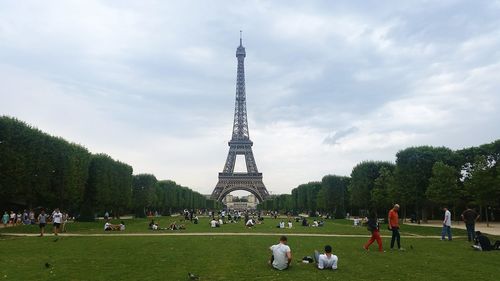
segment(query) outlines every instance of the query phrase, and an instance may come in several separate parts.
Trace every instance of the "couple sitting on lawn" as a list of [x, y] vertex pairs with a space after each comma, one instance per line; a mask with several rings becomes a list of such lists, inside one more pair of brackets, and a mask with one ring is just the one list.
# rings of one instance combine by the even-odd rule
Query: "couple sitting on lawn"
[[[273, 268], [280, 270], [288, 269], [290, 265], [292, 259], [291, 250], [287, 243], [287, 236], [281, 236], [279, 243], [270, 247], [272, 254], [271, 259], [269, 262]], [[324, 253], [322, 254], [315, 250], [314, 257], [315, 263], [320, 270], [325, 269], [337, 270], [338, 257], [332, 254], [332, 248], [329, 244], [324, 247]], [[312, 263], [312, 258], [303, 258], [306, 260], [310, 259]]]
[[125, 225], [123, 221], [122, 220], [120, 224], [112, 224], [108, 222], [105, 223], [104, 228], [105, 231], [124, 231], [125, 229]]
[[180, 224], [178, 226], [174, 220], [174, 222], [170, 224], [168, 228], [163, 228], [159, 227], [159, 226], [154, 220], [150, 220], [152, 221], [149, 224], [149, 229], [152, 230], [182, 230], [186, 229], [184, 224]]

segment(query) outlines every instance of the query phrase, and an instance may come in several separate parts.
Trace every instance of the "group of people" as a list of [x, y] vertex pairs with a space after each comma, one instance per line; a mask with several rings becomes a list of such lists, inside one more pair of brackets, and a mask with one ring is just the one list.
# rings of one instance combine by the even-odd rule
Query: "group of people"
[[[289, 268], [291, 264], [292, 259], [292, 255], [290, 246], [288, 245], [288, 241], [286, 236], [280, 236], [279, 243], [270, 247], [270, 250], [272, 253], [269, 263], [272, 267], [278, 270], [284, 270]], [[336, 270], [338, 266], [338, 257], [332, 253], [333, 250], [331, 245], [326, 245], [324, 248], [324, 252], [320, 254], [320, 252], [316, 250], [314, 252], [314, 261], [317, 268], [321, 270], [325, 269], [329, 269]]]
[[106, 221], [104, 227], [104, 231], [124, 231], [125, 229], [125, 225], [124, 221], [121, 221], [120, 224], [112, 224], [108, 221]]
[[287, 227], [290, 229], [293, 227], [292, 221], [290, 220], [288, 220], [288, 222], [285, 226], [285, 222], [283, 221], [284, 220], [280, 221], [276, 227], [279, 228], [283, 229]]
[[69, 217], [67, 213], [62, 213], [57, 207], [50, 215], [46, 213], [44, 209], [41, 209], [40, 213], [37, 217], [32, 209], [29, 213], [26, 209], [22, 214], [11, 211], [10, 214], [5, 211], [2, 217], [2, 222], [4, 225], [4, 227], [13, 226], [21, 224], [29, 225], [32, 224], [39, 224], [40, 236], [44, 236], [45, 232], [45, 228], [48, 223], [52, 222], [53, 226], [53, 230], [54, 236], [61, 232], [65, 232], [66, 223]]
[[[399, 204], [395, 204], [392, 209], [388, 213], [388, 228], [391, 232], [391, 236], [390, 249], [393, 250], [396, 244], [399, 251], [405, 250], [401, 246], [401, 241], [399, 219], [399, 214], [398, 212], [400, 208]], [[364, 244], [363, 249], [368, 250], [372, 243], [377, 242], [378, 246], [378, 250], [382, 252], [383, 250], [382, 240], [380, 234], [380, 227], [377, 216], [372, 212], [366, 222], [367, 228], [371, 233], [371, 238]], [[444, 212], [443, 226], [442, 231], [442, 240], [444, 240], [446, 234], [451, 242], [452, 238], [451, 231], [451, 214], [447, 207], [443, 208]]]
[[[5, 228], [6, 227], [20, 225], [22, 224], [27, 225], [31, 225], [39, 223], [39, 216], [36, 216], [35, 210], [29, 210], [29, 211], [25, 209], [23, 212], [10, 211], [9, 214], [6, 210], [2, 216], [2, 222]], [[69, 220], [69, 215], [66, 213], [62, 213], [62, 219], [61, 223], [63, 224]], [[49, 216], [48, 220], [52, 222], [52, 216]], [[43, 208], [40, 213], [44, 212]]]
[[185, 230], [186, 228], [184, 224], [177, 224], [177, 222], [175, 221], [169, 224], [170, 225], [166, 228], [161, 228], [154, 220], [150, 220], [152, 221], [149, 224], [149, 229], [152, 230]]

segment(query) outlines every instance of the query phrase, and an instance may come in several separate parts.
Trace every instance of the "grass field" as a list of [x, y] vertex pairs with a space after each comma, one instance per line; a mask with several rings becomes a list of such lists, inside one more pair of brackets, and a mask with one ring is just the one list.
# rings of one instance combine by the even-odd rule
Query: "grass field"
[[[174, 233], [186, 233], [186, 236], [83, 236], [79, 237], [61, 236], [56, 240], [53, 236], [37, 237], [0, 236], [0, 280], [189, 280], [186, 273], [193, 272], [200, 276], [200, 280], [429, 280], [498, 280], [500, 259], [500, 252], [477, 252], [472, 250], [469, 243], [465, 240], [463, 231], [454, 230], [454, 235], [463, 237], [450, 242], [439, 241], [435, 236], [440, 234], [439, 228], [404, 225], [402, 229], [402, 243], [406, 251], [388, 251], [384, 253], [377, 252], [375, 246], [369, 252], [363, 251], [362, 246], [368, 238], [368, 233], [364, 227], [353, 228], [349, 222], [342, 220], [328, 221], [323, 228], [302, 227], [298, 226], [291, 229], [276, 229], [277, 220], [266, 219], [264, 225], [258, 225], [256, 229], [245, 229], [242, 224], [230, 224], [214, 229], [208, 228], [208, 220], [203, 218], [198, 226], [186, 223], [187, 230]], [[276, 243], [281, 233], [302, 233], [303, 236], [288, 236], [294, 260], [290, 270], [279, 272], [268, 267], [269, 246]], [[320, 249], [326, 244], [331, 244], [339, 258], [339, 268], [336, 272], [316, 270], [312, 264], [297, 263], [303, 256], [312, 255], [313, 249]], [[72, 223], [68, 225], [68, 233], [77, 233], [82, 235], [103, 233], [102, 223]], [[152, 233], [147, 228], [148, 220], [126, 220], [127, 229], [124, 234]], [[37, 233], [37, 226], [21, 226], [1, 230], [2, 233]], [[268, 233], [263, 236], [242, 235], [214, 236], [209, 233], [220, 233]], [[309, 237], [314, 234], [366, 235], [366, 237]], [[158, 220], [162, 226], [177, 218], [162, 218]], [[202, 236], [191, 236], [190, 233], [208, 233]], [[389, 238], [384, 238], [384, 247], [388, 248]], [[389, 231], [383, 230], [382, 235], [389, 235]], [[162, 231], [154, 233], [172, 233], [172, 231]]]

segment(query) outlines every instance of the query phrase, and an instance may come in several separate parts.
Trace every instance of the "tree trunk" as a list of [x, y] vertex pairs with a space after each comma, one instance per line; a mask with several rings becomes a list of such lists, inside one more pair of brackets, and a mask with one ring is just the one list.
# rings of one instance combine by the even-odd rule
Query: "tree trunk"
[[[457, 218], [456, 209], [457, 209], [455, 205], [453, 208], [453, 220], [457, 222]], [[459, 225], [459, 221], [458, 219], [458, 223]]]
[[427, 211], [425, 207], [423, 207], [422, 210], [422, 222], [424, 223], [428, 223], [427, 215]]
[[488, 212], [488, 207], [484, 208], [486, 209], [486, 226], [489, 227], [489, 223]]

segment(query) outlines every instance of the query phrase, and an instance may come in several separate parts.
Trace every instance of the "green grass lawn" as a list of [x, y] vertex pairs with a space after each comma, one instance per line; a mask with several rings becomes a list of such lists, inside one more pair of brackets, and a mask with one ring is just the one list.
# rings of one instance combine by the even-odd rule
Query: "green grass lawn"
[[[368, 238], [346, 237], [323, 237], [289, 236], [289, 242], [294, 259], [291, 269], [282, 272], [271, 269], [267, 264], [269, 253], [268, 246], [277, 243], [280, 233], [369, 234], [364, 227], [355, 228], [347, 221], [328, 221], [324, 228], [307, 228], [299, 227], [283, 230], [275, 228], [276, 221], [268, 219], [254, 230], [248, 230], [241, 224], [228, 225], [215, 229], [209, 228], [204, 218], [200, 225], [188, 225], [186, 232], [265, 232], [278, 234], [266, 236], [148, 236], [60, 237], [56, 240], [53, 236], [39, 237], [28, 237], [0, 236], [0, 280], [188, 280], [187, 273], [192, 272], [200, 276], [200, 280], [444, 280], [499, 280], [500, 251], [486, 252], [474, 252], [467, 241], [462, 238], [449, 242], [431, 238], [403, 238], [402, 243], [406, 251], [389, 251], [382, 253], [376, 252], [376, 245], [372, 245], [372, 251], [366, 252], [361, 248]], [[322, 271], [316, 270], [312, 264], [297, 263], [303, 256], [312, 255], [313, 249], [320, 249], [326, 244], [331, 244], [339, 258], [339, 269], [335, 271], [328, 270]], [[102, 223], [72, 223], [68, 228], [69, 233], [102, 233]], [[401, 231], [409, 235], [439, 235], [440, 229], [405, 225]], [[127, 228], [126, 233], [149, 233], [146, 220], [126, 220]], [[37, 227], [21, 227], [2, 229], [2, 232], [36, 232]], [[173, 218], [161, 218], [160, 224], [169, 222]], [[384, 238], [384, 247], [388, 248], [389, 239]], [[454, 234], [464, 236], [457, 229]], [[46, 269], [46, 263], [51, 265]]]

